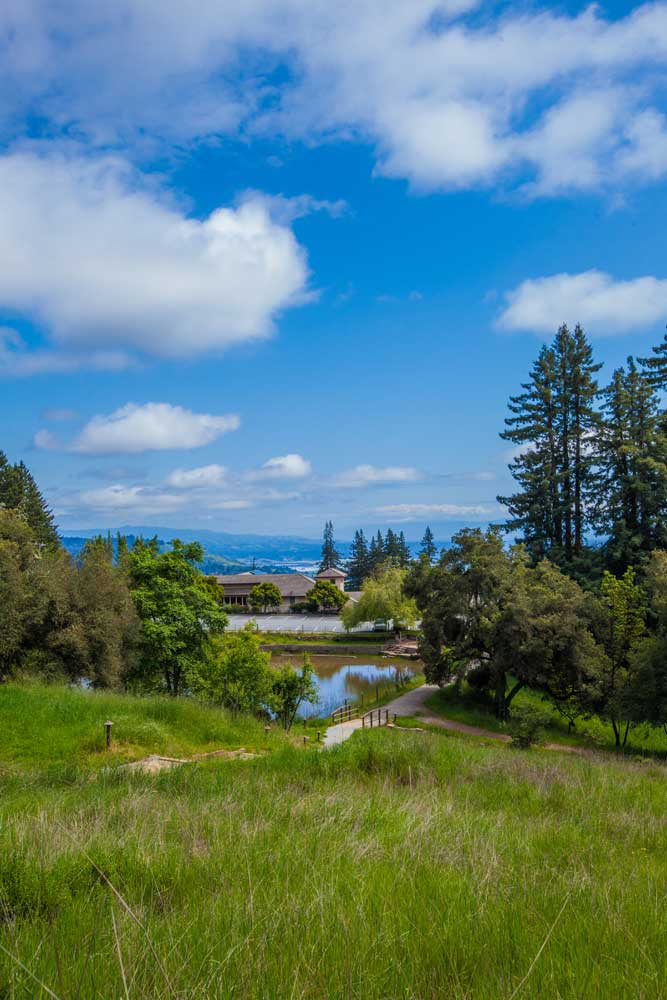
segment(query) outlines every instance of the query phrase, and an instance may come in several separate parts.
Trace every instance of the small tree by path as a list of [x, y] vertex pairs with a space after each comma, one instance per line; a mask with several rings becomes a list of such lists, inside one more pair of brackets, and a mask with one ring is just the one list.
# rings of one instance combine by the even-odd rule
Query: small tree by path
[[287, 732], [291, 729], [300, 706], [306, 701], [313, 704], [317, 702], [318, 698], [312, 663], [305, 654], [300, 672], [296, 671], [291, 667], [287, 665], [275, 672], [272, 689], [273, 697], [273, 708], [283, 727]]

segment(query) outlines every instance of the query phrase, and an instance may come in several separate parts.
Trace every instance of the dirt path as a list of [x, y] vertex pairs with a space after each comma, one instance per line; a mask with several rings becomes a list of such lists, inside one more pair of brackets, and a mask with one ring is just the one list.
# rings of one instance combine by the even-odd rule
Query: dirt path
[[[391, 714], [414, 717], [425, 724], [469, 735], [491, 739], [501, 742], [507, 743], [511, 741], [511, 737], [504, 733], [500, 733], [445, 718], [433, 712], [425, 703], [429, 697], [439, 690], [437, 685], [425, 684], [400, 696], [385, 706]], [[548, 743], [544, 745], [546, 749], [562, 751], [572, 753], [586, 753], [583, 748], [562, 744]]]

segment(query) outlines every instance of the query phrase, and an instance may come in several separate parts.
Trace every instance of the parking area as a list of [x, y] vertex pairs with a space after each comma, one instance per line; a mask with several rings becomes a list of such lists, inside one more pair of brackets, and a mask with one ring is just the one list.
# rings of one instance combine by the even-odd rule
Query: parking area
[[[238, 615], [230, 614], [228, 627], [230, 631], [237, 631], [245, 627], [249, 621], [255, 622], [259, 631], [264, 632], [277, 632], [312, 633], [347, 633], [339, 616], [327, 615], [272, 614], [244, 615]], [[366, 622], [352, 629], [350, 633], [373, 631], [373, 622]]]

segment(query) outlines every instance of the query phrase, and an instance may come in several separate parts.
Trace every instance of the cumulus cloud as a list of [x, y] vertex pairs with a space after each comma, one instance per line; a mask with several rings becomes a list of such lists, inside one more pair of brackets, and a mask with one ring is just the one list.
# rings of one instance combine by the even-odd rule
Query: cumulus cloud
[[219, 416], [197, 413], [166, 403], [149, 403], [142, 405], [129, 403], [110, 414], [94, 416], [83, 428], [74, 441], [69, 445], [68, 450], [85, 454], [129, 454], [157, 450], [187, 449], [199, 447], [212, 443], [225, 433], [235, 430], [240, 426], [240, 418], [233, 414]]
[[649, 276], [626, 280], [616, 280], [609, 274], [594, 269], [578, 274], [563, 273], [524, 281], [505, 295], [505, 305], [496, 322], [501, 329], [533, 331], [542, 334], [552, 334], [559, 323], [566, 322], [572, 325], [578, 321], [587, 332], [595, 335], [616, 334], [655, 325], [667, 319], [667, 280]]
[[415, 503], [387, 505], [376, 508], [376, 513], [395, 521], [406, 521], [419, 520], [430, 517], [483, 519], [496, 515], [500, 512], [500, 508], [494, 505], [486, 504]]
[[399, 466], [391, 467], [377, 467], [366, 464], [362, 464], [337, 475], [333, 481], [334, 485], [340, 487], [358, 488], [375, 484], [394, 484], [414, 482], [419, 481], [422, 477], [416, 468]]
[[186, 497], [153, 490], [147, 487], [118, 484], [114, 484], [107, 487], [83, 491], [77, 496], [75, 501], [77, 505], [91, 510], [111, 513], [117, 511], [140, 511], [147, 514], [158, 513], [165, 513], [183, 509], [188, 501]]
[[295, 479], [307, 477], [311, 472], [311, 463], [300, 455], [295, 453], [269, 458], [260, 468], [249, 473], [247, 478], [256, 480], [269, 479]]
[[11, 136], [16, 111], [46, 120], [54, 132], [83, 134], [96, 145], [125, 143], [141, 155], [158, 141], [175, 144], [222, 135], [275, 134], [314, 141], [334, 137], [374, 143], [378, 172], [406, 179], [421, 189], [470, 187], [495, 183], [500, 177], [528, 181], [534, 195], [652, 180], [665, 174], [667, 153], [661, 91], [667, 55], [667, 6], [661, 2], [641, 4], [619, 19], [606, 18], [602, 8], [593, 4], [575, 14], [515, 5], [490, 7], [481, 17], [478, 2], [431, 0], [364, 0], [336, 5], [327, 0], [251, 0], [244, 5], [225, 0], [204, 0], [193, 8], [173, 0], [102, 0], [70, 0], [66, 5], [34, 0], [29, 4], [9, 4], [0, 9], [0, 92], [7, 102], [0, 109], [0, 123]]
[[173, 487], [181, 489], [196, 488], [208, 488], [218, 486], [224, 483], [227, 479], [228, 471], [225, 467], [217, 464], [212, 464], [206, 466], [190, 469], [176, 469], [166, 478], [167, 485]]
[[18, 374], [127, 366], [130, 356], [191, 357], [271, 334], [276, 312], [305, 299], [308, 272], [304, 253], [289, 227], [273, 220], [268, 205], [251, 193], [232, 207], [220, 207], [202, 220], [191, 218], [117, 157], [105, 156], [93, 159], [59, 153], [12, 152], [0, 157], [0, 305], [23, 314], [42, 327], [59, 350], [30, 351], [15, 331], [0, 331], [0, 368]]

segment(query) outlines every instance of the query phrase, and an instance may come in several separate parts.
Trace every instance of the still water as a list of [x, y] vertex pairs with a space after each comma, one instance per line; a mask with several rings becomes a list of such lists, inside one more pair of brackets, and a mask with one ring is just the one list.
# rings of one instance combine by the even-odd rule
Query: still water
[[[353, 656], [312, 655], [311, 660], [314, 668], [319, 700], [316, 704], [304, 703], [299, 710], [299, 717], [326, 716], [344, 703], [363, 700], [367, 704], [376, 698], [376, 687], [380, 693], [396, 689], [396, 683], [400, 675], [404, 679], [421, 671], [423, 665], [418, 661], [381, 658], [363, 654], [357, 657]], [[300, 654], [273, 654], [271, 663], [277, 666], [290, 664], [297, 668], [303, 663]]]

